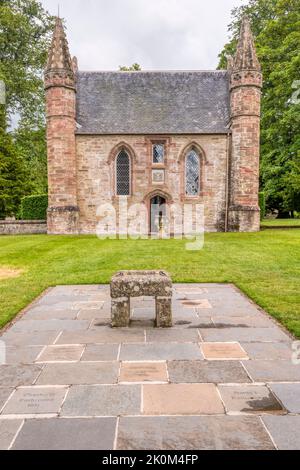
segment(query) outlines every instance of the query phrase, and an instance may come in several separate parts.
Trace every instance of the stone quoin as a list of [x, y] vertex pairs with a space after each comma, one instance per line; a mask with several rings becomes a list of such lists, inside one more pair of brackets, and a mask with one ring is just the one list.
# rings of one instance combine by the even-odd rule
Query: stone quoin
[[101, 217], [97, 211], [102, 204], [112, 204], [118, 216], [119, 201], [126, 198], [128, 205], [141, 204], [147, 209], [148, 216], [145, 229], [147, 233], [159, 233], [166, 222], [169, 208], [173, 205], [182, 208], [187, 205], [204, 204], [205, 231], [258, 231], [260, 227], [259, 203], [260, 108], [262, 77], [248, 18], [243, 19], [236, 55], [228, 59], [228, 70], [205, 71], [82, 72], [78, 70], [77, 58], [71, 59], [67, 40], [61, 19], [57, 19], [45, 73], [49, 191], [48, 234], [95, 234]]

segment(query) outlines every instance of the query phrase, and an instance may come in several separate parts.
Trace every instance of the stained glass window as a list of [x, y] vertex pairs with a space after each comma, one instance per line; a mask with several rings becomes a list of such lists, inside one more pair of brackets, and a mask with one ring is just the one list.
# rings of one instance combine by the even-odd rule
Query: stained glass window
[[153, 147], [153, 163], [156, 164], [160, 164], [164, 163], [164, 145], [162, 144], [154, 144]]
[[130, 158], [125, 150], [121, 150], [117, 157], [116, 162], [116, 195], [130, 195]]
[[185, 187], [186, 195], [191, 196], [196, 196], [199, 194], [200, 186], [200, 159], [198, 153], [194, 149], [190, 150], [186, 156], [185, 167]]

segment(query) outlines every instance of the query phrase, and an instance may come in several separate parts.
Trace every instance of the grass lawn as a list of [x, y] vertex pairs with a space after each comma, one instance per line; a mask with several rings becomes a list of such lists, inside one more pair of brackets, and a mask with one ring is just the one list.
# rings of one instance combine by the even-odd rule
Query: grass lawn
[[[268, 230], [255, 234], [206, 234], [204, 250], [198, 251], [185, 251], [185, 241], [175, 240], [100, 240], [91, 236], [4, 236], [0, 237], [0, 267], [4, 276], [0, 277], [0, 326], [4, 326], [24, 307], [48, 287], [61, 284], [79, 284], [108, 283], [112, 274], [119, 269], [166, 269], [171, 273], [174, 282], [213, 282], [234, 283], [263, 308], [280, 321], [292, 332], [300, 338], [300, 230]], [[17, 278], [4, 278], [8, 268], [23, 271]]]
[[281, 226], [288, 227], [300, 227], [300, 219], [275, 219], [269, 220], [271, 219], [266, 219], [261, 222], [261, 226], [264, 227], [283, 227]]

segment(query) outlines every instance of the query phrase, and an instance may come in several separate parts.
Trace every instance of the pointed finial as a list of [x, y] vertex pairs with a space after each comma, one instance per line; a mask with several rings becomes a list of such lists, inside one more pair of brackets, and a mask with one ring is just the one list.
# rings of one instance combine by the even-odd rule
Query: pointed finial
[[261, 69], [260, 64], [258, 60], [254, 43], [253, 35], [251, 29], [249, 17], [245, 15], [242, 20], [239, 39], [236, 54], [233, 63], [233, 70], [255, 70], [260, 71]]
[[72, 85], [74, 81], [74, 74], [73, 65], [65, 32], [63, 25], [62, 19], [57, 16], [56, 20], [53, 36], [48, 56], [47, 66], [45, 71], [46, 77], [50, 79], [50, 75], [56, 74], [55, 75], [67, 80], [70, 85]]

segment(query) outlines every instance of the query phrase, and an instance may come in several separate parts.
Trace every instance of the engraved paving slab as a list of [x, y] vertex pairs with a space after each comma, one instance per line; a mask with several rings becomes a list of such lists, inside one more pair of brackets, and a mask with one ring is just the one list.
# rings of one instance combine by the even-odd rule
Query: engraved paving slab
[[[293, 338], [255, 304], [232, 285], [214, 284], [183, 284], [170, 286], [168, 279], [161, 286], [158, 279], [155, 287], [140, 285], [139, 297], [133, 296], [127, 307], [131, 320], [129, 327], [111, 328], [111, 294], [109, 285], [77, 286], [60, 286], [50, 289], [40, 298], [9, 328], [4, 331], [0, 338], [5, 344], [6, 356], [0, 365], [0, 449], [118, 449], [122, 450], [139, 449], [182, 450], [205, 449], [300, 449], [300, 365], [293, 361]], [[160, 296], [172, 299], [173, 326], [168, 328], [155, 328], [155, 298], [158, 287]], [[119, 299], [124, 297], [122, 282], [114, 293]], [[161, 302], [162, 315], [167, 307]]]

